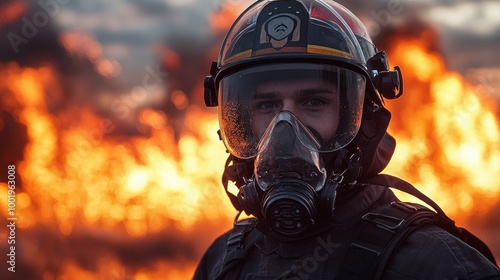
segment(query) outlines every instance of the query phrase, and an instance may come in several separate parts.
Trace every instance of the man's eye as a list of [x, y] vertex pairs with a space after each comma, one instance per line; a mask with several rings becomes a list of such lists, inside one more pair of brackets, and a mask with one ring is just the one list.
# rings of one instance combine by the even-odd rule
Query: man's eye
[[256, 107], [257, 109], [266, 110], [274, 109], [275, 108], [279, 106], [274, 102], [266, 101], [262, 101], [264, 102], [259, 102]]
[[322, 99], [318, 98], [311, 98], [307, 100], [304, 103], [305, 106], [311, 106], [316, 107], [321, 106], [328, 103], [328, 102]]

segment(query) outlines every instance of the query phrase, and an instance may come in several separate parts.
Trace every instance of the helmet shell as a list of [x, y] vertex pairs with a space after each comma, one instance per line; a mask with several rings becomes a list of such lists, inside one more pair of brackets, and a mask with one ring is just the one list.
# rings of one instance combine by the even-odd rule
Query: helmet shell
[[229, 70], [250, 64], [266, 62], [293, 61], [307, 60], [308, 61], [321, 60], [321, 63], [329, 63], [364, 72], [368, 75], [366, 61], [375, 54], [376, 50], [366, 29], [359, 19], [343, 6], [335, 2], [326, 0], [270, 0], [266, 1], [257, 1], [243, 12], [230, 29], [224, 40], [217, 63], [220, 76], [215, 79], [219, 80]]

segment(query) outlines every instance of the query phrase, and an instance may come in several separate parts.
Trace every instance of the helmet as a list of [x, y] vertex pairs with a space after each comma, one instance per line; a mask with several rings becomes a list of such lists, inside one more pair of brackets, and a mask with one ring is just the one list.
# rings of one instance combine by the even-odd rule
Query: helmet
[[[269, 106], [254, 101], [262, 95], [261, 87], [278, 80], [288, 84], [303, 79], [330, 87], [336, 98], [328, 101], [332, 110], [336, 110], [337, 117], [330, 119], [320, 119], [307, 122], [297, 117], [317, 140], [319, 145], [309, 145], [319, 152], [329, 153], [336, 152], [346, 158], [350, 154], [338, 151], [348, 149], [360, 149], [363, 153], [363, 164], [366, 172], [376, 159], [377, 149], [381, 140], [386, 137], [386, 129], [391, 115], [384, 107], [383, 98], [398, 98], [402, 93], [402, 78], [400, 69], [396, 66], [391, 72], [385, 52], [379, 52], [372, 42], [367, 30], [358, 18], [340, 4], [329, 0], [268, 0], [256, 2], [246, 9], [236, 20], [225, 37], [218, 59], [212, 63], [210, 74], [205, 80], [205, 101], [207, 106], [219, 106], [220, 135], [230, 154], [239, 159], [252, 159], [258, 156], [258, 148], [266, 131], [256, 127], [254, 113], [259, 106]], [[332, 133], [322, 133], [316, 129], [317, 123], [334, 123]], [[270, 114], [266, 123], [271, 123], [283, 108], [279, 108]]]

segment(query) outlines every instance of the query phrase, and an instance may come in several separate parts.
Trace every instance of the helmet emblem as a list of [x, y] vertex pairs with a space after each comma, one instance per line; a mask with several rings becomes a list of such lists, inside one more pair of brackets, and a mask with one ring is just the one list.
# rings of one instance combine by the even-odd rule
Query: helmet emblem
[[289, 41], [296, 42], [300, 40], [300, 19], [296, 16], [292, 14], [278, 14], [271, 17], [265, 21], [261, 28], [260, 44], [270, 43], [274, 49], [280, 49], [284, 47]]

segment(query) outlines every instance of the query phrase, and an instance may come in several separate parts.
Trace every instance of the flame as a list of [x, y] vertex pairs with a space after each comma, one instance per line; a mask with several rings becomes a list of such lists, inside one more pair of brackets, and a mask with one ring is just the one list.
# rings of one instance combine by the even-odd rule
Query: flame
[[493, 99], [475, 92], [474, 87], [467, 83], [460, 74], [447, 70], [441, 55], [431, 50], [425, 40], [411, 39], [395, 41], [393, 49], [387, 52], [392, 55], [391, 61], [403, 69], [406, 92], [400, 100], [387, 103], [394, 116], [389, 130], [397, 140], [397, 147], [394, 157], [385, 172], [395, 174], [413, 183], [419, 189], [439, 203], [447, 213], [462, 222], [467, 222], [468, 218], [484, 215], [497, 203], [500, 192], [500, 147], [499, 143], [500, 133], [497, 109]]
[[[168, 117], [163, 112], [151, 109], [144, 109], [139, 113], [140, 125], [150, 127], [150, 136], [121, 137], [108, 135], [102, 120], [89, 108], [69, 103], [65, 111], [57, 114], [49, 112], [46, 92], [58, 90], [58, 73], [49, 65], [36, 68], [24, 68], [14, 63], [0, 65], [0, 74], [8, 78], [5, 84], [0, 85], [0, 90], [11, 94], [2, 95], [1, 103], [22, 124], [26, 126], [29, 142], [25, 148], [23, 161], [18, 164], [18, 173], [22, 181], [17, 198], [17, 210], [20, 217], [18, 226], [21, 230], [42, 227], [53, 228], [65, 237], [82, 229], [103, 231], [110, 235], [123, 231], [131, 238], [142, 238], [172, 229], [183, 232], [191, 232], [199, 223], [229, 221], [236, 213], [221, 190], [219, 180], [226, 157], [225, 150], [216, 135], [218, 124], [215, 116], [192, 105], [187, 109], [186, 128], [177, 143], [172, 130], [166, 125]], [[184, 275], [170, 279], [190, 279], [195, 264], [187, 261], [180, 266], [159, 261], [156, 268], [149, 271], [139, 270], [133, 273], [135, 279], [155, 279], [148, 276], [169, 271], [169, 275]], [[71, 275], [71, 279], [100, 279], [97, 274], [85, 270], [70, 260], [62, 264], [62, 275]], [[7, 217], [7, 184], [0, 184], [2, 214]], [[173, 97], [178, 106], [187, 106], [184, 94], [178, 91]], [[43, 279], [55, 279], [52, 271], [46, 271], [48, 276]]]

